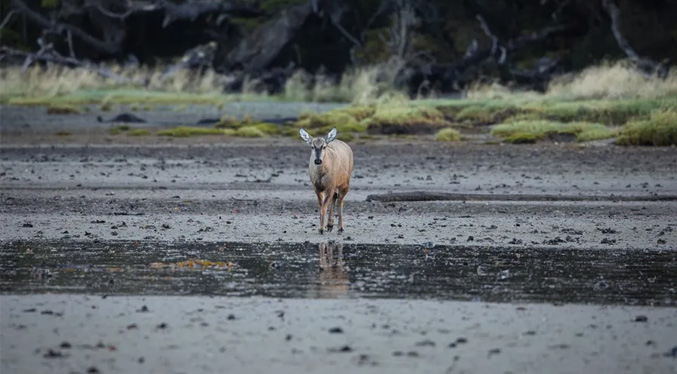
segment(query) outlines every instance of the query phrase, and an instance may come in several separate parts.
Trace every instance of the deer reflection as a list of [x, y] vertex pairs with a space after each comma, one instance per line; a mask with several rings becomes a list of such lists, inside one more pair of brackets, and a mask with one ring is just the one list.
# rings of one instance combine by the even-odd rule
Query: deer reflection
[[343, 256], [343, 243], [325, 242], [319, 244], [319, 297], [342, 297], [347, 296], [350, 286], [349, 277], [345, 267]]

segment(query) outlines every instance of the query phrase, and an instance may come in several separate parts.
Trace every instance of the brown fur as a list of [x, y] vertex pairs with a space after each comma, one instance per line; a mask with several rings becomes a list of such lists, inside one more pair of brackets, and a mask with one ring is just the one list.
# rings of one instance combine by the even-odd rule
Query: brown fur
[[[334, 217], [333, 214], [334, 205], [336, 202], [339, 213], [339, 232], [344, 231], [343, 208], [343, 202], [345, 197], [349, 190], [351, 174], [353, 170], [353, 154], [351, 148], [345, 143], [339, 140], [335, 140], [327, 144], [327, 147], [323, 150], [322, 165], [315, 165], [314, 161], [316, 157], [314, 151], [311, 155], [309, 165], [309, 175], [317, 197], [320, 214], [320, 233], [324, 233], [325, 223], [325, 217], [329, 209], [329, 215], [327, 229], [330, 232], [333, 228]], [[327, 143], [321, 138], [315, 138], [314, 143], [318, 142], [325, 143], [316, 145], [323, 145]]]

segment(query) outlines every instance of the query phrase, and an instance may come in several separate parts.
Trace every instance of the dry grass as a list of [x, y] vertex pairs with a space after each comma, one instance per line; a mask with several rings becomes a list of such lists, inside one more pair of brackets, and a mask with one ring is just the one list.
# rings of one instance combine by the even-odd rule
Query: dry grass
[[402, 93], [395, 88], [395, 75], [397, 68], [392, 61], [384, 64], [367, 67], [355, 68], [344, 73], [338, 82], [321, 72], [313, 76], [303, 71], [296, 71], [286, 83], [282, 99], [288, 101], [340, 102], [349, 102], [362, 105], [375, 103], [385, 96]]
[[657, 77], [647, 77], [632, 67], [631, 63], [623, 62], [616, 63], [590, 67], [579, 73], [566, 76], [556, 79], [550, 84], [546, 96], [563, 97], [574, 99], [632, 99], [637, 98], [648, 99], [673, 95], [677, 95], [677, 72], [673, 71], [665, 80]]
[[9, 103], [17, 105], [48, 105], [54, 103], [81, 104], [100, 104], [107, 99], [106, 106], [132, 103], [136, 105], [187, 104], [221, 105], [226, 101], [262, 101], [266, 100], [369, 103], [374, 102], [381, 96], [394, 93], [394, 66], [385, 64], [372, 67], [361, 68], [346, 72], [337, 82], [321, 72], [313, 76], [301, 71], [295, 73], [287, 82], [283, 94], [274, 97], [268, 94], [260, 80], [245, 78], [241, 91], [234, 93], [224, 93], [222, 89], [230, 77], [209, 70], [201, 74], [191, 70], [179, 69], [169, 74], [166, 67], [138, 67], [104, 66], [100, 68], [123, 78], [119, 80], [102, 77], [91, 69], [79, 68], [54, 67], [47, 69], [37, 66], [23, 72], [17, 67], [0, 68], [0, 103]]
[[5, 67], [0, 70], [0, 97], [30, 96], [35, 97], [48, 97], [68, 94], [83, 90], [103, 89], [124, 89], [145, 87], [148, 91], [174, 92], [179, 93], [186, 92], [204, 94], [213, 94], [220, 93], [224, 83], [224, 78], [211, 71], [207, 71], [201, 75], [193, 71], [187, 70], [178, 70], [170, 75], [163, 74], [166, 68], [129, 67], [125, 68], [116, 65], [100, 68], [121, 77], [122, 81], [103, 77], [93, 70], [82, 68], [70, 68], [57, 66], [47, 69], [37, 66], [31, 67], [24, 72], [18, 67]]
[[613, 63], [605, 63], [587, 68], [580, 72], [568, 74], [554, 78], [550, 83], [547, 91], [543, 94], [531, 91], [515, 91], [496, 83], [471, 85], [465, 94], [468, 99], [481, 100], [497, 99], [524, 100], [542, 100], [546, 99], [564, 101], [591, 99], [615, 100], [624, 99], [652, 99], [677, 95], [677, 71], [673, 70], [665, 80], [655, 76], [647, 77], [636, 69], [626, 60]]

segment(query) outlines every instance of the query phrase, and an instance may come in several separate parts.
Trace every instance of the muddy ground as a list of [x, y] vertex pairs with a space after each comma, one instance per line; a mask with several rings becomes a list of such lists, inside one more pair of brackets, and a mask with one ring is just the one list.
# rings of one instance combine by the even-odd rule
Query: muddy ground
[[[486, 144], [482, 139], [445, 145], [426, 138], [377, 140], [354, 143], [355, 169], [346, 204], [346, 232], [319, 234], [316, 201], [306, 173], [310, 150], [298, 139], [247, 140], [215, 137], [175, 139], [107, 135], [110, 124], [95, 121], [96, 113], [63, 117], [45, 116], [40, 110], [2, 108], [0, 114], [0, 255], [2, 373], [39, 372], [317, 372], [580, 373], [675, 373], [677, 360], [677, 148], [620, 148], [606, 143], [514, 145]], [[377, 196], [414, 191], [450, 193], [448, 201], [374, 201]], [[189, 111], [179, 122], [195, 122], [211, 113]], [[275, 117], [276, 107], [255, 106], [259, 117]], [[174, 126], [165, 112], [147, 127]], [[278, 118], [297, 115], [299, 107], [290, 106]], [[54, 136], [54, 122], [71, 136]]]

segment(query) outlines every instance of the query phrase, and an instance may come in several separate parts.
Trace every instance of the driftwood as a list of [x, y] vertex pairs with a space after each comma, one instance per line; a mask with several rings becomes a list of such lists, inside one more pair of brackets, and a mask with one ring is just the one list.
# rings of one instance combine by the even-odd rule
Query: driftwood
[[485, 194], [471, 194], [414, 191], [408, 192], [368, 195], [365, 201], [392, 202], [409, 202], [432, 201], [677, 201], [677, 195], [635, 196], [630, 196], [598, 195], [592, 196], [570, 195], [544, 195], [522, 194], [518, 195], [506, 194], [495, 195]]

